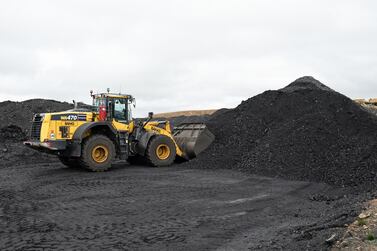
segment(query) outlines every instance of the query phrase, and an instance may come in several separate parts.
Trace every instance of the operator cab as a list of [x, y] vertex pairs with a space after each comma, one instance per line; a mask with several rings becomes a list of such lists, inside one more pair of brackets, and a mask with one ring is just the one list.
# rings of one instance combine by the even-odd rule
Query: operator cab
[[135, 99], [131, 95], [121, 94], [106, 93], [94, 94], [91, 91], [91, 95], [93, 99], [93, 106], [95, 107], [95, 111], [99, 113], [99, 121], [110, 121], [114, 120], [118, 122], [127, 124], [132, 121], [132, 104], [135, 108]]

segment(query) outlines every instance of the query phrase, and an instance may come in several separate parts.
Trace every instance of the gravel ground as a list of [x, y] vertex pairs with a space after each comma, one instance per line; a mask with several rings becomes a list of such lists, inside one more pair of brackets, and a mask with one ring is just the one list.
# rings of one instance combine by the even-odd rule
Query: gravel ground
[[168, 168], [154, 168], [117, 164], [110, 172], [94, 173], [79, 169], [64, 168], [60, 163], [50, 162], [41, 164], [9, 165], [0, 167], [0, 250], [66, 249], [95, 250], [111, 249], [116, 250], [293, 250], [328, 250], [331, 244], [324, 241], [332, 235], [341, 236], [344, 229], [344, 224], [352, 222], [357, 215], [362, 198], [358, 195], [352, 195], [348, 190], [335, 188], [324, 184], [292, 181], [249, 175], [230, 170], [191, 170], [178, 165]]

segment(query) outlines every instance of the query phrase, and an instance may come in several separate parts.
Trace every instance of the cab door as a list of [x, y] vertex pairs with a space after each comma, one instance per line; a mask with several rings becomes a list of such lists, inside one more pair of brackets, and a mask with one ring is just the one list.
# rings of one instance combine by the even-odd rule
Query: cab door
[[129, 111], [128, 100], [123, 98], [115, 98], [111, 100], [112, 112], [112, 123], [115, 128], [119, 131], [125, 131], [129, 132], [130, 127], [129, 126], [130, 120]]

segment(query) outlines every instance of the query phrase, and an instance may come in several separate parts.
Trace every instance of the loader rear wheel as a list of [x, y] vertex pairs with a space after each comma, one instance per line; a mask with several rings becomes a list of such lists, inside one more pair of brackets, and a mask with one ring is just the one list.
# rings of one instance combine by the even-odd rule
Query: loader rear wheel
[[80, 167], [80, 164], [78, 159], [71, 158], [63, 156], [58, 156], [58, 157], [62, 164], [68, 167], [72, 168], [76, 168]]
[[157, 135], [152, 138], [149, 142], [145, 155], [149, 163], [153, 166], [159, 167], [171, 165], [174, 161], [176, 156], [176, 148], [174, 143], [173, 140], [166, 136], [161, 135]]
[[110, 168], [112, 163], [115, 156], [115, 147], [113, 142], [109, 138], [104, 135], [98, 135], [100, 134], [89, 137], [83, 144], [82, 149], [82, 153], [80, 159], [80, 164], [84, 167], [92, 171], [100, 172], [105, 171]]

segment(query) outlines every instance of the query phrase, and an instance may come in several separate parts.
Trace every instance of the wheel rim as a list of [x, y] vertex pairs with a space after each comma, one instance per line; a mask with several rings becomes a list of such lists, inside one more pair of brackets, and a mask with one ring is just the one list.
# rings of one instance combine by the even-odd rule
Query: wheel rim
[[102, 163], [106, 161], [108, 158], [108, 154], [109, 152], [106, 146], [101, 145], [97, 145], [99, 146], [94, 147], [92, 151], [92, 157], [94, 161], [98, 163]]
[[156, 149], [156, 153], [157, 157], [161, 160], [163, 160], [167, 159], [170, 155], [170, 149], [168, 145], [164, 144], [160, 144]]

